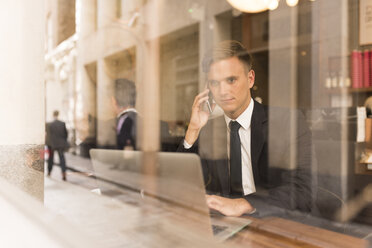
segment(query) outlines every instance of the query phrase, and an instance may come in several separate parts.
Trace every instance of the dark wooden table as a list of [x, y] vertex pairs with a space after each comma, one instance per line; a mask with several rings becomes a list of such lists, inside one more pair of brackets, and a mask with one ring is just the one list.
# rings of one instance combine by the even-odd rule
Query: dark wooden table
[[365, 240], [327, 230], [276, 217], [269, 217], [261, 219], [251, 218], [253, 217], [246, 217], [253, 221], [252, 224], [236, 235], [226, 243], [232, 243], [246, 247], [258, 248], [271, 247], [269, 248], [280, 247], [312, 247], [343, 248], [341, 247], [350, 248], [356, 248], [367, 247], [368, 242]]

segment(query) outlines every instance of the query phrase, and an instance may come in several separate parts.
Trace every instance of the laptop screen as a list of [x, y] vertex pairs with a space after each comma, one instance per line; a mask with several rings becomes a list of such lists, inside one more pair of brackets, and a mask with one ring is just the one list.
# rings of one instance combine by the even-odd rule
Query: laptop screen
[[192, 210], [208, 215], [209, 211], [205, 202], [205, 192], [203, 178], [201, 168], [200, 159], [196, 154], [174, 153], [167, 153], [163, 152], [146, 154], [140, 151], [127, 151], [96, 149], [92, 149], [90, 152], [96, 177], [100, 178], [131, 190], [137, 191], [143, 194], [154, 196]]

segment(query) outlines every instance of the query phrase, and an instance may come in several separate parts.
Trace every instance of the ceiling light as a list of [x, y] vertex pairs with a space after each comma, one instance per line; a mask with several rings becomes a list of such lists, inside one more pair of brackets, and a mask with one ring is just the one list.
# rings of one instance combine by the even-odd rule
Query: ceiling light
[[243, 12], [251, 13], [255, 13], [264, 11], [268, 9], [268, 7], [267, 0], [227, 0], [233, 7]]
[[279, 4], [279, 0], [270, 0], [268, 4], [268, 8], [271, 10], [275, 10], [278, 6]]
[[286, 0], [287, 5], [291, 7], [293, 7], [297, 5], [299, 1], [300, 0]]

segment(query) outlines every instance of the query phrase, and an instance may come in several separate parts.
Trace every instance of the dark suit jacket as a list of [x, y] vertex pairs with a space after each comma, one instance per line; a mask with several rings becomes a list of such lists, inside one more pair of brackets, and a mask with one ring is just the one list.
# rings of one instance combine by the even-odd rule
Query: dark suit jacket
[[137, 113], [133, 111], [129, 111], [118, 117], [126, 116], [126, 118], [123, 123], [122, 125], [119, 133], [117, 133], [117, 148], [120, 149], [124, 149], [125, 146], [132, 146], [135, 150], [136, 148], [136, 143], [137, 123]]
[[[137, 125], [143, 120], [140, 115], [132, 111], [122, 114], [127, 116], [120, 130], [119, 134], [117, 134], [117, 149], [122, 149], [126, 146], [130, 144], [133, 146], [134, 150], [140, 150], [140, 145], [137, 141], [137, 129], [138, 131]], [[170, 136], [168, 123], [164, 121], [160, 121], [160, 131], [161, 151], [176, 152], [180, 139], [181, 138], [176, 138]], [[117, 121], [118, 123], [118, 118]]]
[[65, 149], [69, 147], [69, 145], [67, 141], [68, 134], [65, 123], [59, 120], [54, 120], [54, 121], [47, 124], [46, 131], [46, 144], [52, 148], [53, 149]]
[[[263, 197], [267, 201], [278, 206], [292, 209], [296, 208], [305, 211], [311, 210], [311, 177], [310, 169], [312, 153], [311, 140], [311, 135], [301, 114], [300, 113], [278, 108], [267, 108], [255, 101], [251, 123], [251, 157], [254, 180], [257, 192], [246, 196], [241, 195], [239, 196], [230, 194], [229, 173], [227, 150], [227, 126], [223, 116], [221, 116], [209, 121], [205, 127], [201, 130], [198, 140], [191, 149], [185, 149], [182, 142], [178, 150], [180, 152], [194, 152], [199, 154], [201, 158], [204, 177], [207, 193], [216, 194], [226, 197], [243, 197], [248, 200], [255, 197]], [[297, 122], [297, 136], [291, 139], [291, 127], [289, 123], [291, 116], [296, 118]], [[290, 153], [297, 149], [297, 154], [295, 154], [297, 168], [288, 168], [290, 164]], [[262, 188], [267, 196], [261, 196]], [[270, 110], [270, 123], [268, 116]], [[270, 138], [268, 134], [269, 129], [270, 130]]]

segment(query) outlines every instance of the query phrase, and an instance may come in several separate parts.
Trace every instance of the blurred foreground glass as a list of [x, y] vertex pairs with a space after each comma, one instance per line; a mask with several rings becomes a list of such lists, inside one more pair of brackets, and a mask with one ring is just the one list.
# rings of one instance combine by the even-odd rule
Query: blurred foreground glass
[[[190, 1], [121, 1], [121, 5], [115, 5], [115, 1], [100, 2], [100, 8], [85, 1], [77, 1], [85, 6], [77, 8], [79, 24], [78, 36], [66, 41], [72, 43], [72, 47], [50, 57], [50, 64], [57, 73], [48, 73], [47, 85], [58, 81], [67, 96], [61, 100], [70, 120], [70, 126], [74, 134], [77, 153], [88, 156], [90, 147], [115, 148], [117, 131], [117, 113], [113, 110], [111, 99], [115, 92], [114, 81], [119, 78], [125, 78], [135, 82], [137, 93], [136, 109], [139, 117], [136, 128], [139, 149], [146, 152], [139, 167], [148, 171], [155, 178], [162, 175], [157, 166], [157, 151], [176, 151], [179, 145], [183, 145], [183, 138], [188, 127], [195, 96], [204, 90], [208, 75], [202, 70], [202, 62], [206, 54], [218, 43], [225, 40], [235, 40], [241, 42], [252, 55], [255, 74], [255, 83], [251, 90], [252, 98], [266, 106], [268, 122], [267, 127], [268, 170], [265, 176], [272, 187], [289, 189], [290, 200], [286, 202], [291, 211], [281, 209], [275, 212], [265, 200], [269, 200], [272, 192], [278, 200], [288, 199], [282, 195], [259, 188], [255, 194], [263, 196], [258, 206], [259, 217], [274, 215], [322, 227], [325, 221], [331, 230], [343, 233], [346, 228], [348, 234], [361, 238], [367, 237], [371, 227], [371, 209], [367, 193], [371, 182], [370, 143], [367, 129], [370, 116], [364, 106], [371, 93], [370, 85], [359, 81], [372, 73], [367, 65], [372, 43], [360, 45], [358, 36], [366, 32], [359, 24], [362, 11], [356, 1], [339, 0], [321, 1], [277, 1], [278, 5], [267, 11], [268, 5], [245, 13], [236, 10], [225, 0]], [[297, 195], [291, 195], [299, 177], [312, 194], [306, 199], [307, 212], [303, 214], [293, 210]], [[226, 126], [222, 131], [215, 127], [207, 139], [201, 141], [211, 145], [215, 151], [227, 151], [227, 146], [217, 141], [221, 137], [227, 137]], [[186, 191], [183, 185], [164, 186], [161, 182], [155, 180], [156, 189], [162, 192], [182, 194]], [[210, 117], [210, 121], [223, 116], [223, 109], [217, 106]], [[136, 183], [154, 180], [126, 176], [124, 181]], [[50, 107], [56, 98], [50, 93]], [[192, 197], [184, 201], [193, 202]], [[330, 221], [347, 221], [334, 223]], [[218, 178], [223, 175], [212, 175]]]

